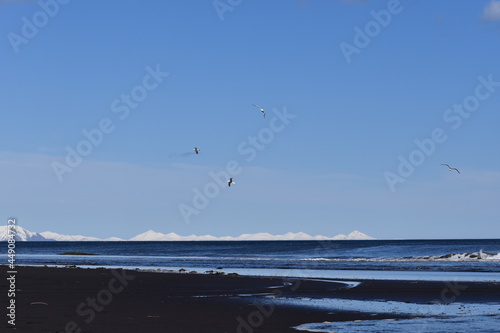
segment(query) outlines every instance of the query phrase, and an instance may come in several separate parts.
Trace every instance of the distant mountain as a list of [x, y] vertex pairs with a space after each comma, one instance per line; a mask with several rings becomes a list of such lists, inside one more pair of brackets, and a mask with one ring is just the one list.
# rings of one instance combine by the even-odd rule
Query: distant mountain
[[114, 237], [103, 239], [98, 238], [94, 237], [90, 237], [78, 235], [63, 235], [56, 233], [48, 231], [44, 232], [39, 233], [48, 240], [59, 241], [123, 241], [123, 239], [118, 238]]
[[332, 239], [341, 240], [372, 240], [376, 238], [374, 238], [356, 230], [347, 235], [341, 234], [338, 235], [333, 237]]
[[[18, 226], [15, 226], [15, 228], [10, 230], [12, 234], [12, 230], [15, 230], [15, 234], [14, 239], [17, 241], [46, 241], [47, 239], [42, 235], [41, 234], [29, 231], [28, 230]], [[5, 241], [9, 240], [9, 227], [7, 226], [0, 226], [0, 241]]]
[[186, 236], [181, 236], [173, 233], [164, 234], [150, 230], [129, 239], [131, 241], [194, 241], [217, 240], [237, 241], [250, 240], [373, 240], [374, 238], [367, 235], [356, 230], [347, 235], [341, 234], [332, 237], [322, 236], [320, 235], [312, 236], [302, 232], [294, 233], [289, 232], [282, 235], [274, 235], [267, 233], [247, 234], [243, 234], [237, 237], [226, 236], [222, 237], [217, 237], [209, 235], [199, 236], [194, 235]]
[[[196, 235], [182, 236], [172, 233], [164, 234], [150, 230], [129, 239], [131, 241], [245, 241], [268, 240], [369, 240], [376, 239], [356, 230], [347, 235], [341, 234], [331, 237], [319, 235], [314, 236], [301, 232], [295, 233], [289, 232], [282, 235], [274, 235], [267, 233], [243, 234], [237, 237], [228, 236], [218, 237], [208, 235], [198, 236]], [[78, 235], [63, 235], [56, 233], [47, 231], [39, 233], [32, 232], [19, 226], [16, 226], [16, 241], [123, 241], [123, 239], [112, 237], [103, 239]], [[0, 241], [4, 241], [8, 240], [8, 226], [0, 226]]]
[[[32, 232], [17, 225], [15, 228], [16, 233], [15, 240], [18, 241], [123, 241], [123, 239], [118, 238], [114, 237], [103, 239], [78, 235], [63, 235], [48, 231], [39, 233]], [[9, 239], [8, 234], [8, 226], [0, 226], [0, 241], [6, 241]]]

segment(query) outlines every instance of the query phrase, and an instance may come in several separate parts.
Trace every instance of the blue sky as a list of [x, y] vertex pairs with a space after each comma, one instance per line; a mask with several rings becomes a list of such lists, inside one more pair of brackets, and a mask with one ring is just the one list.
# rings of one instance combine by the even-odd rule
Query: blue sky
[[[42, 1], [0, 1], [1, 68], [0, 207], [5, 220], [14, 215], [26, 229], [92, 236], [129, 238], [150, 229], [163, 233], [229, 235], [263, 232], [275, 234], [298, 231], [329, 236], [357, 229], [376, 238], [498, 238], [500, 234], [500, 66], [500, 1], [343, 1], [339, 0], [265, 1], [87, 1], [48, 0]], [[236, 184], [228, 188], [223, 182], [232, 174]], [[263, 107], [268, 115], [264, 118], [253, 103]], [[461, 172], [449, 171], [442, 162], [458, 168]], [[191, 150], [194, 146], [201, 148], [199, 156]], [[217, 182], [210, 172], [220, 175]]]

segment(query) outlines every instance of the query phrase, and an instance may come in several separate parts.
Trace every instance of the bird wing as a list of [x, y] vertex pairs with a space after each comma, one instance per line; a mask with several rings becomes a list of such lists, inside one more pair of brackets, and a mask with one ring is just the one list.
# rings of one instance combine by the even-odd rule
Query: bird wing
[[456, 170], [460, 175], [460, 171], [456, 168], [453, 168], [451, 169]]

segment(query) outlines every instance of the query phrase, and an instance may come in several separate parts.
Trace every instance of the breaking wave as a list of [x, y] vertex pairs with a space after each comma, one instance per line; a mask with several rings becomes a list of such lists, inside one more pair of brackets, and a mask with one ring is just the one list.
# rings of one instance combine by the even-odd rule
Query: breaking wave
[[500, 262], [500, 253], [493, 253], [483, 252], [481, 249], [479, 252], [461, 253], [453, 253], [440, 255], [426, 256], [395, 257], [395, 258], [384, 257], [380, 258], [367, 258], [363, 257], [357, 258], [325, 258], [321, 257], [317, 258], [307, 258], [301, 260], [308, 261], [347, 261], [370, 262], [385, 262], [408, 261], [478, 261], [485, 261]]
[[491, 260], [500, 261], [500, 253], [493, 253], [483, 252], [481, 249], [479, 252], [465, 253], [455, 253], [436, 256], [421, 257], [418, 259], [431, 260], [438, 260], [459, 261], [468, 261], [487, 260]]

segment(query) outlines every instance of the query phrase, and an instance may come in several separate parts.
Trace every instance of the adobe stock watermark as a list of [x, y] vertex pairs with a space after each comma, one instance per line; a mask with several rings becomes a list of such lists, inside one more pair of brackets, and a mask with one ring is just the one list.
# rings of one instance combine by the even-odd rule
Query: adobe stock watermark
[[[116, 123], [110, 117], [103, 117], [97, 124], [95, 128], [89, 129], [84, 129], [81, 131], [84, 138], [73, 147], [69, 145], [65, 147], [66, 155], [63, 163], [56, 161], [51, 163], [52, 168], [60, 184], [64, 180], [63, 176], [74, 171], [74, 169], [81, 165], [83, 158], [89, 156], [95, 147], [97, 147], [103, 143], [105, 136], [111, 134], [116, 128]], [[111, 112], [117, 116], [119, 120], [123, 121], [129, 117], [131, 110], [136, 109], [148, 96], [148, 94], [157, 88], [169, 74], [160, 70], [160, 66], [156, 65], [155, 69], [149, 66], [145, 67], [146, 73], [140, 83], [132, 88], [129, 93], [125, 93], [111, 102], [110, 107]]]
[[[251, 333], [255, 332], [255, 329], [259, 329], [265, 322], [265, 319], [270, 318], [273, 314], [275, 310], [275, 306], [272, 301], [267, 301], [263, 300], [250, 303], [257, 309], [247, 314], [245, 317], [239, 316], [236, 319], [238, 325], [236, 331], [238, 333]], [[296, 279], [282, 278], [283, 283], [288, 287], [291, 292], [296, 291], [300, 287], [301, 281], [300, 279]], [[281, 287], [273, 289], [271, 296], [275, 298], [281, 297], [284, 295], [284, 291], [285, 287]]]
[[[256, 308], [247, 314], [236, 318], [238, 325], [236, 331], [238, 333], [253, 333], [261, 328], [265, 324], [265, 320], [269, 318], [274, 314], [276, 305], [275, 307], [273, 300], [269, 300], [260, 298], [250, 304]], [[304, 268], [300, 276], [296, 276], [293, 278], [288, 278], [284, 277], [281, 279], [286, 286], [274, 289], [271, 296], [275, 299], [287, 297], [285, 291], [294, 292], [300, 288], [303, 281], [317, 278], [309, 272], [307, 268]], [[327, 251], [341, 247], [337, 242], [329, 240], [318, 240], [314, 251], [317, 257], [323, 257], [326, 250]]]
[[[387, 171], [383, 174], [391, 192], [395, 192], [397, 184], [405, 182], [406, 179], [413, 175], [417, 167], [423, 164], [429, 156], [435, 153], [438, 145], [443, 143], [449, 138], [444, 128], [438, 127], [433, 129], [428, 137], [421, 140], [415, 138], [414, 142], [417, 147], [406, 156], [400, 155], [398, 157], [399, 164], [395, 172]], [[474, 93], [464, 98], [461, 103], [454, 103], [453, 106], [444, 111], [442, 117], [444, 122], [450, 124], [451, 130], [457, 130], [462, 126], [463, 120], [467, 119], [475, 112], [479, 109], [481, 102], [486, 100], [491, 97], [498, 87], [500, 87], [500, 82], [494, 81], [491, 73], [486, 78], [480, 75], [477, 79], [479, 82], [474, 89]]]
[[[207, 182], [201, 189], [197, 187], [193, 188], [193, 197], [190, 204], [182, 203], [177, 206], [185, 222], [189, 224], [193, 215], [198, 216], [202, 210], [207, 208], [211, 200], [217, 197], [220, 193], [221, 189], [227, 189], [229, 179], [240, 174], [243, 170], [240, 162], [236, 160], [231, 160], [226, 163], [225, 169], [217, 172], [209, 171], [209, 176], [212, 181]], [[264, 150], [275, 138], [275, 135], [283, 131], [297, 115], [287, 113], [287, 108], [285, 107], [281, 110], [273, 109], [274, 117], [271, 118], [268, 126], [263, 128], [254, 136], [250, 136], [240, 143], [237, 148], [238, 153], [245, 158], [246, 162], [251, 163], [257, 156], [259, 152]]]
[[242, 4], [243, 0], [213, 0], [212, 4], [221, 22], [225, 20], [224, 16], [226, 12], [233, 12], [236, 7]]
[[9, 300], [7, 308], [7, 322], [10, 328], [15, 327], [16, 323], [16, 291], [18, 290], [16, 287], [16, 278], [17, 270], [15, 262], [16, 262], [16, 239], [17, 233], [16, 229], [17, 225], [17, 218], [9, 218], [7, 222], [8, 223], [7, 234], [7, 253], [8, 261], [7, 279], [7, 295]]
[[20, 46], [28, 44], [31, 40], [37, 36], [40, 30], [48, 24], [59, 12], [62, 6], [67, 4], [72, 0], [39, 0], [38, 4], [41, 9], [37, 11], [29, 18], [25, 16], [21, 17], [22, 25], [19, 33], [10, 32], [6, 35], [12, 49], [16, 54], [20, 52]]
[[[113, 300], [114, 295], [121, 293], [129, 283], [129, 281], [135, 279], [135, 276], [128, 274], [123, 270], [118, 271], [116, 270], [111, 270], [111, 272], [114, 277], [109, 280], [106, 287], [97, 292], [96, 297], [87, 297], [87, 299], [79, 304], [76, 309], [76, 314], [80, 317], [84, 317], [83, 322], [88, 325], [96, 318], [96, 312], [99, 313], [103, 311]], [[72, 320], [66, 323], [64, 328], [66, 333], [80, 333], [83, 331], [88, 332], [87, 329], [82, 330], [83, 323], [79, 323]]]
[[[419, 314], [423, 316], [435, 316], [446, 311], [448, 305], [456, 301], [457, 299], [468, 287], [467, 285], [462, 285], [457, 281], [444, 281], [445, 287], [440, 291], [439, 297], [429, 302], [428, 304], [435, 305], [439, 305], [437, 309], [435, 308], [431, 308], [423, 309], [419, 310]], [[427, 325], [428, 327], [428, 321], [424, 321], [420, 328], [415, 331], [417, 332], [428, 332]]]
[[[373, 19], [366, 23], [362, 29], [358, 26], [353, 27], [354, 33], [352, 44], [346, 42], [342, 42], [338, 45], [348, 64], [352, 63], [352, 56], [355, 54], [359, 55], [363, 49], [365, 49], [371, 42], [375, 38], [392, 22], [393, 17], [401, 13], [404, 7], [399, 0], [388, 0], [386, 8], [378, 11], [372, 10], [369, 12]], [[413, 0], [407, 0], [411, 2]]]

